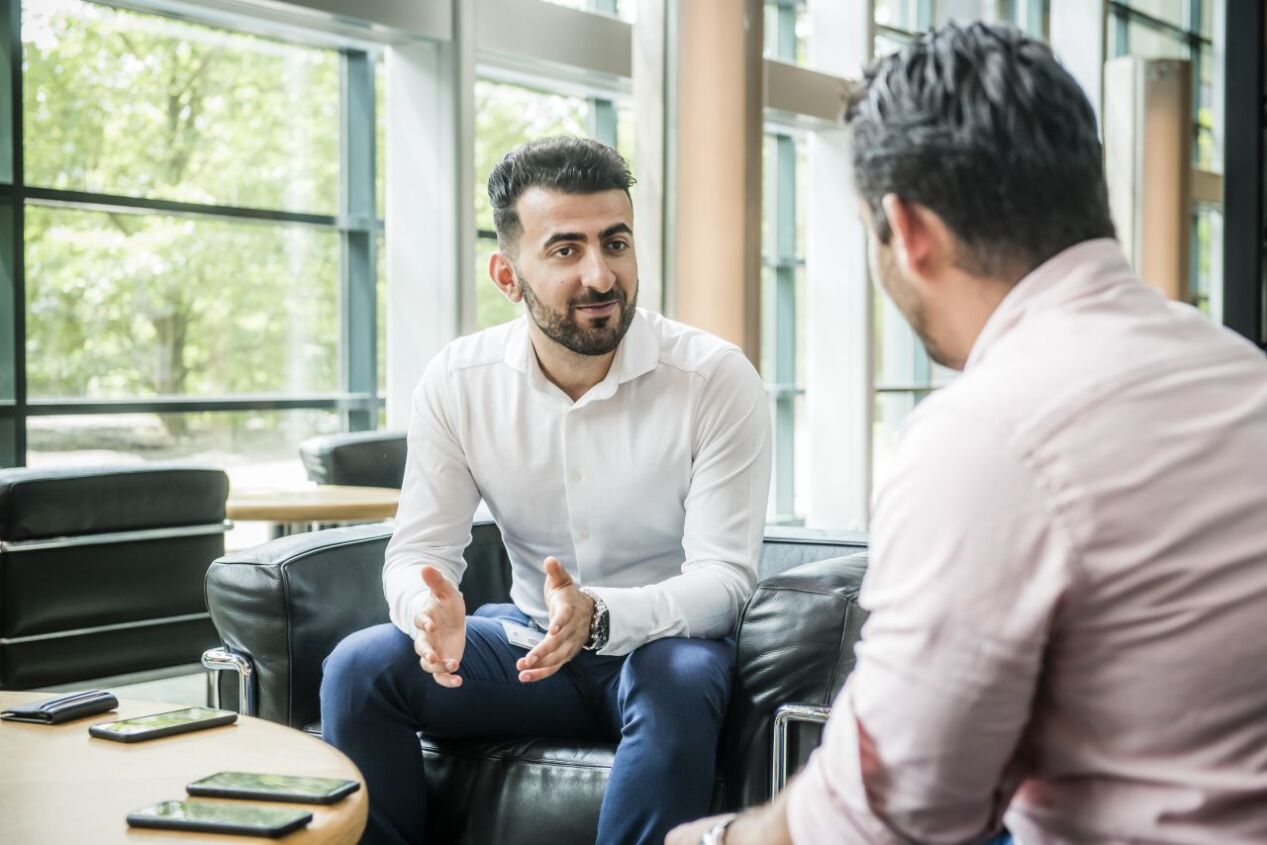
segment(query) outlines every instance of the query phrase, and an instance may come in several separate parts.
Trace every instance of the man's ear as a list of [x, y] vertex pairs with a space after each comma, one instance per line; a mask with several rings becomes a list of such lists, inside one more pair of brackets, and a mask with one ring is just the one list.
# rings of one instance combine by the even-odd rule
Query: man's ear
[[925, 278], [936, 275], [947, 265], [953, 262], [953, 240], [948, 229], [938, 215], [922, 204], [903, 199], [895, 194], [887, 194], [880, 201], [892, 233], [891, 245], [899, 267], [908, 277]]
[[509, 256], [500, 251], [495, 251], [490, 257], [488, 270], [491, 279], [498, 288], [509, 301], [517, 303], [522, 300], [522, 293], [517, 282], [513, 265]]

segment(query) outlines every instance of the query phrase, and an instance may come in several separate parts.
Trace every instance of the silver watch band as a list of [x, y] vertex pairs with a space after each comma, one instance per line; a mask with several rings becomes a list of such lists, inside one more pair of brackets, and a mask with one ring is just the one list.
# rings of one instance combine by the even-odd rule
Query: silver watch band
[[732, 816], [723, 822], [716, 824], [705, 833], [701, 838], [700, 845], [724, 845], [727, 830], [734, 821], [736, 817]]
[[583, 587], [579, 590], [591, 598], [594, 603], [594, 610], [591, 618], [589, 638], [583, 648], [589, 651], [599, 651], [608, 643], [610, 635], [610, 617], [608, 607], [601, 597], [593, 590]]

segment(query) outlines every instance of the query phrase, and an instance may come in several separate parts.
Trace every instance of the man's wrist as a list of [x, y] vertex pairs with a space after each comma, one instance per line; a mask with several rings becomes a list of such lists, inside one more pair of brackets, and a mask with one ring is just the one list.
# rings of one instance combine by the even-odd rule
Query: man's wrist
[[593, 603], [593, 611], [591, 615], [589, 636], [583, 648], [587, 650], [596, 652], [605, 647], [610, 637], [610, 614], [606, 602], [594, 591], [588, 588], [582, 587], [581, 592], [588, 596]]
[[700, 845], [725, 845], [726, 834], [731, 825], [737, 817], [732, 815], [709, 829], [701, 838]]

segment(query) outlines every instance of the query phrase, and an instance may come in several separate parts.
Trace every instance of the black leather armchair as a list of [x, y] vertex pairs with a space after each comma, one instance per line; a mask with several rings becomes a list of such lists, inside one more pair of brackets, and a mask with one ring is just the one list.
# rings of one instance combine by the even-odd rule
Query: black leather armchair
[[[866, 615], [856, 603], [866, 559], [863, 535], [795, 529], [769, 529], [759, 566], [760, 583], [744, 610], [737, 634], [736, 684], [721, 741], [715, 808], [733, 809], [768, 800], [782, 771], [799, 765], [817, 743], [827, 708], [853, 667], [853, 648]], [[318, 734], [321, 662], [347, 633], [389, 620], [380, 577], [390, 525], [342, 528], [283, 538], [251, 550], [221, 557], [207, 572], [207, 602], [225, 645], [205, 655], [204, 666], [237, 669], [225, 674], [221, 689], [227, 696], [230, 679], [240, 681], [239, 709]], [[421, 751], [428, 761], [428, 841], [462, 843], [593, 842], [615, 745], [537, 738], [509, 741], [442, 741], [421, 737]], [[495, 524], [476, 524], [462, 587], [469, 609], [491, 601], [508, 601], [510, 568]], [[553, 809], [548, 815], [538, 812], [544, 802]]]
[[400, 432], [369, 431], [365, 432], [347, 432], [310, 438], [299, 446], [301, 460], [310, 480], [317, 484], [367, 486], [391, 488], [401, 488], [406, 458], [406, 433]]
[[27, 689], [198, 663], [203, 651], [218, 641], [203, 598], [203, 581], [210, 562], [224, 553], [225, 507], [229, 479], [219, 469], [187, 466], [144, 465], [119, 467], [0, 470], [0, 689]]

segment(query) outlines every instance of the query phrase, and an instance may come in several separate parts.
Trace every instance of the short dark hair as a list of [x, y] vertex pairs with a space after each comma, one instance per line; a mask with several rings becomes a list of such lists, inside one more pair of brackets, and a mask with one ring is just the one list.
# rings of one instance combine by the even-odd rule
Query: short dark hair
[[613, 148], [592, 139], [566, 136], [556, 136], [529, 141], [508, 152], [493, 168], [488, 180], [488, 194], [494, 215], [494, 224], [502, 249], [512, 248], [517, 241], [522, 229], [517, 211], [517, 201], [527, 189], [535, 187], [571, 194], [587, 194], [620, 189], [627, 194], [635, 181], [625, 160]]
[[1095, 116], [1087, 97], [1047, 46], [1012, 27], [979, 23], [951, 24], [925, 34], [896, 53], [876, 60], [866, 71], [863, 85], [852, 95], [846, 116], [853, 135], [853, 167], [858, 193], [870, 206], [878, 239], [887, 244], [892, 233], [880, 202], [887, 193], [922, 204], [936, 213], [966, 248], [961, 260], [969, 271], [989, 276], [1014, 269], [1026, 272], [1071, 245], [1093, 238], [1114, 237]]

